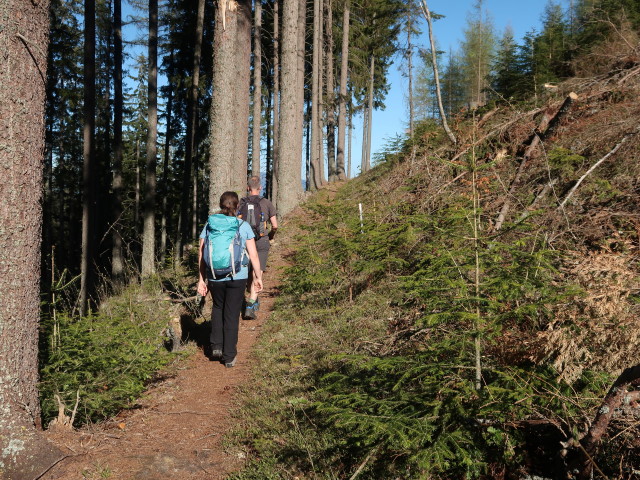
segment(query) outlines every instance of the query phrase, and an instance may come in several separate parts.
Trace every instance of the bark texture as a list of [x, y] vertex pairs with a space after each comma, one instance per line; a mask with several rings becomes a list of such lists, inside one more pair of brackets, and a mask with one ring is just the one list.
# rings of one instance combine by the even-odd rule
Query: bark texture
[[112, 279], [115, 285], [123, 285], [124, 279], [123, 240], [120, 231], [121, 226], [120, 222], [123, 209], [122, 205], [124, 184], [122, 173], [123, 145], [123, 131], [122, 127], [123, 115], [123, 58], [121, 0], [114, 0], [114, 8], [114, 127], [114, 154], [112, 188], [113, 192], [112, 243]]
[[142, 276], [148, 276], [155, 273], [155, 208], [157, 179], [156, 175], [157, 157], [157, 58], [158, 36], [158, 0], [149, 0], [149, 32], [148, 87], [148, 116], [147, 151], [144, 202], [144, 219], [142, 265]]
[[322, 48], [321, 35], [321, 4], [322, 0], [313, 0], [314, 9], [313, 20], [313, 42], [312, 65], [312, 83], [311, 106], [311, 136], [312, 140], [311, 145], [310, 171], [309, 178], [310, 184], [309, 189], [313, 191], [319, 188], [322, 184], [322, 180], [320, 170], [322, 168], [321, 145], [322, 140], [320, 102], [322, 79], [321, 58], [320, 53]]
[[253, 89], [253, 97], [252, 150], [252, 165], [251, 172], [253, 176], [260, 176], [261, 127], [262, 115], [262, 56], [261, 41], [262, 15], [261, 0], [256, 0], [255, 4], [254, 19], [254, 65], [253, 72], [254, 76]]
[[236, 54], [235, 64], [237, 73], [235, 98], [237, 103], [234, 117], [236, 124], [236, 154], [233, 166], [235, 174], [232, 178], [232, 184], [230, 190], [236, 191], [241, 195], [245, 190], [248, 171], [249, 136], [249, 124], [251, 97], [251, 43], [253, 22], [251, 0], [238, 0], [237, 19]]
[[347, 92], [348, 68], [349, 38], [350, 8], [350, 2], [347, 0], [344, 6], [343, 19], [341, 55], [340, 85], [339, 90], [338, 136], [337, 153], [336, 163], [337, 175], [340, 180], [346, 179], [345, 170], [345, 144], [347, 116], [346, 112]]
[[273, 11], [273, 34], [274, 42], [273, 47], [274, 51], [273, 66], [273, 147], [271, 172], [268, 172], [269, 178], [269, 187], [267, 190], [270, 197], [274, 202], [277, 197], [277, 167], [279, 156], [279, 130], [280, 108], [280, 56], [279, 52], [280, 48], [280, 26], [279, 0], [274, 0]]
[[304, 43], [300, 44], [299, 38], [304, 36], [300, 29], [304, 30], [304, 25], [299, 22], [300, 13], [306, 9], [306, 0], [283, 0], [283, 24], [281, 96], [279, 155], [277, 175], [278, 180], [277, 205], [279, 213], [283, 215], [291, 211], [299, 202], [302, 194], [301, 175], [302, 141], [302, 123], [299, 118], [303, 108], [303, 85], [304, 62], [299, 60], [304, 58]]
[[[248, 140], [247, 130], [248, 126], [250, 72], [250, 39], [251, 17], [250, 2], [230, 0], [218, 4], [214, 34], [213, 73], [213, 94], [210, 115], [210, 169], [209, 212], [217, 211], [221, 194], [229, 190], [242, 192], [246, 179]], [[242, 51], [239, 58], [238, 50]], [[245, 50], [248, 41], [248, 51]]]
[[196, 28], [194, 34], [194, 51], [192, 65], [192, 80], [189, 92], [187, 109], [188, 113], [186, 137], [185, 160], [184, 164], [182, 186], [179, 222], [179, 241], [177, 247], [179, 258], [182, 258], [183, 250], [183, 245], [188, 242], [189, 228], [188, 216], [190, 197], [193, 176], [193, 164], [195, 145], [195, 135], [197, 124], [197, 113], [199, 90], [199, 83], [203, 33], [205, 0], [198, 0], [198, 5], [196, 23]]
[[2, 181], [0, 185], [0, 329], [0, 476], [14, 480], [31, 479], [39, 476], [60, 457], [60, 453], [42, 439], [36, 430], [40, 425], [40, 412], [37, 388], [38, 376], [38, 345], [40, 257], [42, 218], [41, 200], [43, 187], [44, 113], [48, 35], [49, 28], [48, 1], [30, 2], [12, 0], [0, 2], [0, 160]]
[[327, 158], [329, 177], [329, 182], [337, 181], [336, 149], [335, 128], [335, 89], [334, 66], [334, 57], [333, 52], [334, 48], [333, 33], [333, 17], [332, 0], [324, 0], [325, 13], [324, 17], [325, 23], [324, 33], [325, 37], [325, 88], [326, 100], [325, 106], [326, 116], [327, 148]]
[[89, 297], [93, 289], [93, 266], [95, 235], [94, 221], [95, 203], [95, 171], [96, 167], [95, 124], [95, 0], [85, 0], [84, 51], [84, 95], [83, 114], [84, 118], [83, 137], [83, 187], [82, 242], [80, 303], [80, 313], [84, 316], [87, 309]]

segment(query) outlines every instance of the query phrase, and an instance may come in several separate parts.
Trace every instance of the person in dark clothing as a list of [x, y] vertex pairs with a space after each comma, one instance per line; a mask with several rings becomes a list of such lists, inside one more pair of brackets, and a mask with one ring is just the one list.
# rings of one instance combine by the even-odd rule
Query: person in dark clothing
[[[211, 333], [210, 337], [211, 349], [210, 356], [212, 360], [219, 359], [228, 367], [232, 367], [236, 364], [239, 320], [249, 273], [248, 265], [243, 265], [237, 273], [221, 278], [213, 278], [213, 273], [204, 260], [204, 254], [207, 225], [205, 225], [200, 236], [199, 261], [199, 278], [197, 290], [200, 295], [204, 296], [210, 291], [212, 295], [213, 303], [211, 318]], [[245, 221], [240, 221], [239, 229], [242, 245], [248, 254], [252, 270], [252, 284], [257, 292], [262, 291], [262, 272], [252, 228]], [[235, 192], [224, 192], [220, 198], [220, 213], [213, 215], [217, 221], [237, 221], [236, 216], [239, 201], [238, 196]]]
[[[261, 196], [262, 187], [259, 176], [253, 176], [248, 179], [247, 188], [248, 196], [241, 199], [238, 207], [239, 217], [244, 220], [248, 220], [246, 217], [247, 206], [252, 203], [258, 203], [262, 218], [258, 219], [260, 223], [259, 231], [253, 231], [256, 235], [256, 246], [263, 274], [266, 269], [269, 251], [272, 242], [275, 236], [278, 226], [276, 210], [272, 202]], [[258, 293], [253, 282], [249, 286], [249, 297], [246, 302], [246, 306], [243, 317], [245, 319], [255, 319], [257, 311], [259, 307]], [[267, 223], [270, 223], [270, 229], [267, 229]]]

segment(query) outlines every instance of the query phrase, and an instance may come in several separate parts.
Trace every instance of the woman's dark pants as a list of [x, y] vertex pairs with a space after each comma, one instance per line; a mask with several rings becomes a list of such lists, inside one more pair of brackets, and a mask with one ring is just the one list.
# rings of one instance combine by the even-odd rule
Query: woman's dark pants
[[220, 281], [209, 281], [209, 287], [213, 300], [213, 304], [211, 320], [211, 329], [210, 342], [213, 350], [222, 350], [222, 363], [231, 363], [237, 354], [237, 347], [240, 313], [247, 281], [245, 278], [240, 280]]

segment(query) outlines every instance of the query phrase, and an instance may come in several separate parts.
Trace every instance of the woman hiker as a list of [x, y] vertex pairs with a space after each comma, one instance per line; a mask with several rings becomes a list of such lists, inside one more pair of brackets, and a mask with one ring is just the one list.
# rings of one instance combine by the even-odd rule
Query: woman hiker
[[207, 229], [210, 222], [226, 223], [230, 225], [237, 222], [242, 246], [242, 251], [246, 248], [252, 268], [253, 278], [253, 284], [259, 293], [262, 289], [262, 274], [253, 231], [248, 223], [236, 218], [239, 199], [235, 192], [224, 192], [220, 198], [220, 212], [215, 215], [211, 215], [200, 236], [199, 261], [199, 278], [197, 290], [200, 295], [204, 296], [211, 290], [213, 302], [211, 321], [210, 348], [210, 360], [221, 360], [226, 367], [232, 367], [236, 364], [239, 320], [248, 278], [248, 265], [241, 264], [239, 270], [221, 278], [215, 278], [212, 269], [208, 267], [204, 260], [205, 240], [207, 236]]

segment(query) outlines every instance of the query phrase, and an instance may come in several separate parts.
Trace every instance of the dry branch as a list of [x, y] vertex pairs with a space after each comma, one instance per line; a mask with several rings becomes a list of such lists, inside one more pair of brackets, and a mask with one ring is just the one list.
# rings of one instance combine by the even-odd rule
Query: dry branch
[[637, 392], [630, 392], [626, 390], [630, 387], [637, 387], [640, 383], [640, 365], [625, 369], [614, 383], [605, 397], [586, 435], [579, 441], [573, 440], [574, 447], [568, 465], [569, 471], [578, 472], [575, 478], [582, 480], [590, 478], [592, 469], [597, 467], [594, 463], [592, 458], [613, 417], [616, 410], [633, 398], [637, 398]]
[[540, 143], [553, 134], [561, 119], [569, 110], [573, 102], [578, 99], [578, 95], [572, 91], [565, 99], [555, 115], [551, 116], [549, 113], [545, 113], [529, 144], [524, 153], [520, 164], [512, 181], [504, 202], [495, 223], [494, 231], [499, 231], [511, 207], [512, 201], [517, 187], [528, 163], [535, 150]]
[[465, 154], [473, 147], [477, 146], [481, 144], [489, 138], [490, 138], [502, 131], [506, 130], [510, 126], [523, 118], [527, 117], [534, 116], [544, 110], [544, 108], [537, 108], [539, 109], [532, 110], [518, 116], [500, 125], [489, 132], [477, 140], [470, 144], [466, 145], [463, 149], [459, 151], [452, 157], [450, 161], [454, 162]]
[[623, 144], [632, 136], [636, 134], [640, 131], [640, 127], [637, 127], [635, 131], [628, 134], [617, 144], [615, 145], [613, 149], [600, 159], [592, 166], [590, 167], [584, 175], [580, 177], [576, 183], [569, 191], [565, 197], [560, 204], [558, 208], [563, 208], [567, 202], [586, 177], [592, 173], [599, 165], [616, 153]]

